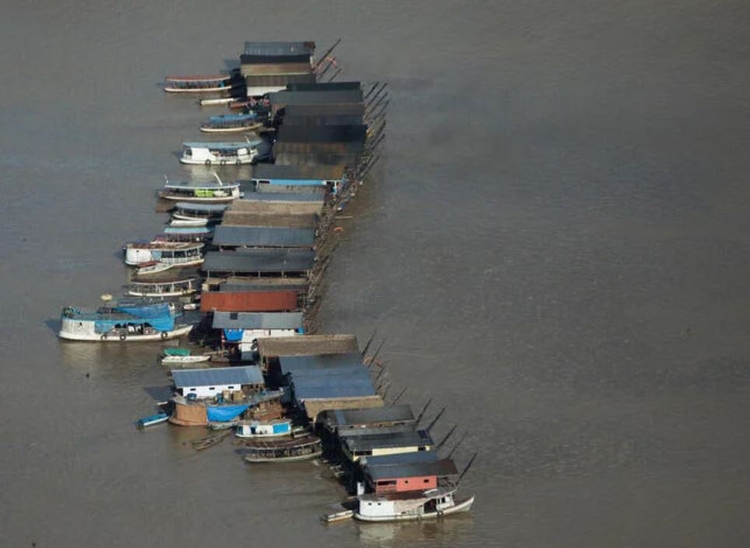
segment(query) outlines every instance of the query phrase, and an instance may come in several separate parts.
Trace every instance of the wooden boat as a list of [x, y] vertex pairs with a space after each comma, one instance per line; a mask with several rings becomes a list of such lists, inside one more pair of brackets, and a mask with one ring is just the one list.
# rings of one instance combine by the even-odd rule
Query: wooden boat
[[257, 156], [257, 146], [261, 143], [261, 139], [249, 140], [244, 141], [232, 142], [184, 142], [180, 162], [184, 164], [203, 165], [207, 166], [216, 165], [241, 165], [254, 163]]
[[165, 77], [164, 90], [169, 93], [211, 93], [227, 91], [231, 89], [230, 76], [220, 75], [210, 75], [206, 76], [169, 76]]
[[247, 114], [231, 114], [212, 116], [200, 126], [200, 131], [210, 133], [233, 133], [246, 132], [261, 128], [264, 124], [257, 114], [253, 113]]
[[138, 277], [147, 277], [155, 275], [166, 271], [174, 267], [175, 265], [169, 263], [165, 263], [158, 261], [149, 261], [144, 263], [140, 263], [139, 267], [136, 269], [135, 274]]
[[185, 220], [206, 219], [208, 223], [221, 221], [223, 214], [230, 204], [217, 204], [183, 201], [179, 201], [175, 203], [172, 218], [178, 220]]
[[198, 439], [191, 442], [193, 448], [199, 451], [212, 447], [225, 439], [231, 432], [230, 430], [220, 430], [220, 431], [210, 434], [204, 437]]
[[165, 340], [177, 338], [188, 334], [194, 325], [177, 324], [174, 309], [167, 303], [127, 303], [109, 303], [94, 311], [87, 311], [71, 306], [65, 307], [62, 312], [59, 337], [67, 340], [97, 342], [132, 342]]
[[172, 218], [169, 222], [169, 227], [205, 227], [208, 223], [208, 219], [205, 218], [201, 219], [186, 219]]
[[170, 416], [166, 413], [162, 412], [157, 414], [142, 418], [137, 421], [137, 426], [143, 428], [166, 422], [167, 422]]
[[245, 462], [254, 463], [277, 463], [301, 461], [313, 459], [322, 455], [322, 444], [320, 439], [310, 434], [301, 438], [278, 440], [246, 440], [242, 450]]
[[[138, 276], [158, 273], [167, 269], [155, 267], [154, 262], [183, 267], [194, 266], [202, 264], [203, 260], [202, 252], [204, 244], [200, 242], [178, 242], [167, 240], [155, 239], [147, 242], [127, 242], [124, 247], [125, 263], [130, 266], [136, 266], [145, 270], [138, 272]], [[145, 269], [152, 266], [156, 268], [149, 270]]]
[[331, 507], [329, 511], [321, 516], [322, 521], [329, 524], [331, 523], [335, 523], [347, 520], [353, 517], [355, 512], [354, 509], [348, 507], [350, 503], [343, 503]]
[[201, 279], [196, 277], [158, 281], [135, 281], [131, 282], [127, 290], [128, 294], [133, 296], [161, 298], [187, 296], [197, 292], [200, 287]]
[[474, 501], [474, 496], [459, 498], [455, 497], [456, 488], [439, 487], [426, 491], [406, 492], [382, 494], [364, 494], [358, 496], [358, 508], [353, 517], [359, 521], [376, 522], [411, 521], [418, 520], [435, 519], [457, 513], [469, 512]]
[[162, 354], [161, 361], [162, 365], [187, 365], [209, 361], [211, 358], [211, 354], [205, 354], [193, 355], [189, 349], [183, 348], [165, 348]]
[[238, 438], [266, 438], [286, 436], [292, 435], [292, 421], [289, 419], [275, 419], [277, 420], [259, 421], [255, 420], [247, 421], [241, 421], [237, 424], [237, 428], [235, 434]]
[[237, 100], [233, 97], [221, 97], [219, 98], [209, 98], [201, 99], [198, 103], [202, 106], [225, 106]]
[[219, 177], [215, 175], [216, 179], [216, 183], [171, 182], [167, 179], [164, 189], [158, 193], [159, 197], [165, 200], [183, 202], [211, 203], [214, 204], [229, 203], [240, 197], [240, 183], [223, 183]]

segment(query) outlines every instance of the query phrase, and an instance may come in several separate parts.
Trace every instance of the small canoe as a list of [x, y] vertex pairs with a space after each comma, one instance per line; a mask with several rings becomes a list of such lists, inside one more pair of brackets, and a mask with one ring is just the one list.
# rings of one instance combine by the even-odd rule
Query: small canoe
[[188, 219], [172, 218], [169, 222], [169, 227], [200, 227], [205, 226], [209, 223], [207, 218], [195, 219]]
[[165, 263], [160, 261], [150, 261], [148, 262], [139, 264], [136, 270], [136, 275], [139, 277], [144, 277], [153, 275], [161, 273], [171, 269], [174, 265], [169, 263]]
[[143, 428], [166, 422], [169, 418], [169, 414], [161, 412], [157, 414], [146, 417], [140, 419], [136, 422], [137, 426]]

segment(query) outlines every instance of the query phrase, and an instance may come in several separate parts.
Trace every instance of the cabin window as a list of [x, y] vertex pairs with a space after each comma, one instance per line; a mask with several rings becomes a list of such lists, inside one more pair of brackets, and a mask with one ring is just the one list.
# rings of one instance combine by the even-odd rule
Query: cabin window
[[423, 482], [424, 483], [426, 484], [429, 483], [429, 479], [424, 479]]
[[215, 391], [215, 387], [209, 387], [210, 392], [211, 391]]
[[408, 478], [407, 480], [404, 481], [405, 484], [408, 484], [409, 482]]
[[235, 320], [239, 319], [238, 318], [238, 312], [230, 312], [230, 319]]
[[191, 387], [190, 392], [196, 392], [197, 390], [196, 388], [192, 388]]
[[234, 386], [228, 386], [228, 389], [234, 389]]

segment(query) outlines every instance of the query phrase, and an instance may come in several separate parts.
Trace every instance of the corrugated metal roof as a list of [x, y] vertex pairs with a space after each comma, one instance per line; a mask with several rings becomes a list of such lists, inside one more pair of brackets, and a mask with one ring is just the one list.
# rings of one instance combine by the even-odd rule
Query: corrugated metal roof
[[337, 354], [344, 354], [359, 351], [356, 335], [337, 334], [335, 335], [307, 335], [300, 337], [258, 338], [258, 350], [261, 356], [268, 357]]
[[355, 116], [364, 117], [364, 109], [363, 103], [327, 103], [325, 104], [290, 104], [283, 108], [282, 111], [284, 118], [291, 117], [324, 116], [330, 115], [345, 116]]
[[355, 426], [393, 422], [409, 423], [416, 421], [411, 408], [409, 404], [401, 404], [388, 407], [376, 408], [350, 409], [340, 409], [327, 411], [323, 419], [327, 426], [333, 428], [338, 427]]
[[323, 143], [356, 142], [365, 142], [367, 130], [367, 125], [361, 124], [359, 125], [283, 125], [279, 128], [278, 135], [278, 142], [288, 143], [293, 142], [310, 143], [308, 142]]
[[368, 462], [362, 466], [364, 473], [374, 481], [411, 477], [428, 476], [437, 476], [443, 478], [454, 478], [459, 475], [455, 463], [450, 459], [443, 459], [435, 462], [421, 462], [400, 464], [384, 465], [372, 465]]
[[284, 153], [324, 155], [329, 154], [339, 155], [350, 154], [358, 156], [363, 148], [363, 143], [358, 141], [350, 142], [277, 142], [274, 146], [274, 153], [277, 157]]
[[304, 53], [311, 55], [314, 53], [316, 45], [314, 41], [245, 41], [243, 53], [247, 55], [266, 55], [270, 56], [295, 54]]
[[417, 431], [397, 433], [345, 438], [341, 441], [351, 454], [353, 452], [369, 451], [379, 448], [391, 448], [421, 446], [426, 447], [432, 447], [434, 443], [429, 433], [425, 430], [419, 430]]
[[269, 164], [259, 164], [254, 166], [253, 175], [253, 179], [270, 180], [280, 179], [283, 180], [312, 180], [331, 181], [338, 182], [344, 179], [345, 175], [345, 166], [341, 165], [327, 166], [301, 166]]
[[302, 327], [302, 312], [282, 312], [260, 313], [222, 312], [216, 311], [213, 316], [212, 328], [217, 329], [297, 329]]
[[206, 253], [202, 270], [208, 272], [263, 273], [290, 273], [303, 272], [312, 269], [315, 259], [315, 254], [313, 250], [284, 249], [225, 251], [221, 252], [215, 251]]
[[242, 66], [271, 64], [294, 63], [298, 64], [303, 63], [310, 64], [310, 54], [297, 54], [275, 55], [271, 56], [267, 55], [258, 55], [242, 54], [240, 57], [240, 62]]
[[353, 126], [362, 125], [363, 117], [358, 115], [320, 115], [318, 116], [285, 116], [283, 119], [283, 127], [306, 126], [304, 127], [325, 126]]
[[315, 228], [307, 228], [266, 227], [254, 226], [227, 226], [223, 224], [216, 227], [213, 239], [213, 244], [219, 246], [277, 247], [312, 247], [315, 240]]
[[359, 162], [360, 156], [360, 152], [343, 153], [333, 152], [312, 152], [308, 153], [290, 152], [280, 152], [275, 155], [276, 165], [318, 166], [339, 165], [355, 166]]
[[[296, 214], [246, 212], [240, 211], [228, 211], [224, 216], [222, 226], [244, 226], [265, 227], [288, 228], [310, 229], [314, 230], [318, 226], [319, 217], [318, 213]], [[299, 204], [315, 204], [311, 202], [299, 202]]]
[[248, 202], [260, 202], [263, 204], [276, 202], [283, 203], [293, 202], [308, 203], [313, 203], [317, 204], [319, 208], [322, 208], [325, 198], [325, 188], [318, 192], [302, 193], [267, 192], [256, 192], [246, 193], [242, 199], [234, 201], [233, 205], [241, 205]]
[[294, 74], [286, 75], [282, 74], [268, 75], [249, 75], [245, 77], [246, 85], [248, 87], [259, 87], [286, 86], [290, 84], [315, 83], [315, 74], [310, 73], [308, 74]]
[[[262, 291], [287, 290], [303, 290], [307, 288], [310, 282], [305, 278], [261, 278], [253, 277], [249, 278], [233, 277], [228, 277], [220, 283], [219, 291], [251, 291], [255, 290]], [[207, 280], [207, 283], [213, 283], [215, 280]]]
[[281, 91], [269, 94], [269, 98], [273, 106], [277, 108], [285, 105], [308, 104], [306, 105], [319, 104], [350, 103], [362, 103], [363, 95], [361, 90], [334, 90], [330, 91]]
[[400, 425], [364, 427], [360, 428], [341, 429], [338, 433], [340, 439], [355, 437], [360, 437], [377, 435], [409, 433], [415, 431], [415, 427], [414, 424], [402, 424]]
[[280, 199], [272, 201], [235, 200], [229, 212], [231, 214], [236, 213], [266, 215], [312, 215], [320, 212], [324, 202], [321, 196], [313, 196], [314, 200], [295, 201], [283, 199], [290, 195], [282, 194], [275, 194]]
[[262, 374], [260, 368], [256, 366], [245, 366], [241, 367], [210, 368], [200, 369], [177, 369], [171, 370], [175, 388], [204, 386], [225, 385], [230, 385], [234, 384], [241, 385], [256, 385], [264, 383]]
[[287, 87], [287, 91], [323, 91], [346, 90], [361, 90], [361, 82], [357, 81], [349, 81], [347, 82], [326, 82], [304, 83], [290, 83]]
[[280, 365], [283, 373], [292, 373], [293, 375], [298, 371], [331, 369], [352, 367], [352, 366], [367, 372], [367, 370], [362, 363], [362, 357], [360, 353], [356, 352], [320, 355], [302, 355], [286, 356], [280, 357]]
[[375, 391], [368, 379], [348, 379], [345, 381], [331, 380], [330, 382], [317, 384], [307, 383], [302, 384], [294, 382], [294, 397], [299, 401], [322, 399], [347, 398], [351, 398], [376, 395]]

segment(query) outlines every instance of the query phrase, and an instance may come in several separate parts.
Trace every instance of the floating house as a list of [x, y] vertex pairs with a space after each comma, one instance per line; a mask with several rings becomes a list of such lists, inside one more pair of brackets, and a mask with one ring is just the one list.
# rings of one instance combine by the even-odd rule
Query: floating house
[[357, 340], [355, 335], [341, 334], [333, 334], [331, 335], [306, 335], [299, 337], [265, 338], [258, 338], [258, 352], [262, 369], [266, 372], [270, 372], [281, 375], [279, 359], [285, 357], [320, 355], [348, 354], [359, 352]]
[[239, 312], [217, 312], [213, 314], [212, 328], [222, 330], [222, 344], [238, 344], [240, 354], [247, 356], [256, 350], [257, 339], [261, 337], [283, 337], [294, 336], [302, 330], [303, 320], [302, 312], [247, 313]]
[[176, 394], [190, 398], [190, 394], [194, 394], [196, 399], [215, 398], [218, 394], [222, 394], [226, 391], [234, 392], [241, 391], [248, 393], [262, 389], [265, 385], [262, 374], [259, 368], [255, 366], [245, 366], [243, 367], [209, 368], [199, 369], [181, 369], [172, 371], [173, 384]]
[[[363, 457], [360, 462], [364, 478], [369, 491], [377, 494], [398, 493], [413, 491], [436, 489], [440, 481], [457, 483], [459, 473], [452, 459], [444, 459], [433, 461], [410, 462], [406, 461], [391, 460], [389, 464], [374, 464], [380, 457]], [[403, 455], [394, 455], [393, 457], [400, 457]]]
[[304, 42], [245, 42], [244, 50], [240, 57], [240, 73], [245, 79], [248, 97], [258, 97], [273, 92], [285, 89], [286, 85], [293, 83], [301, 84], [306, 83], [314, 83], [316, 78], [313, 71], [315, 43], [311, 41]]

